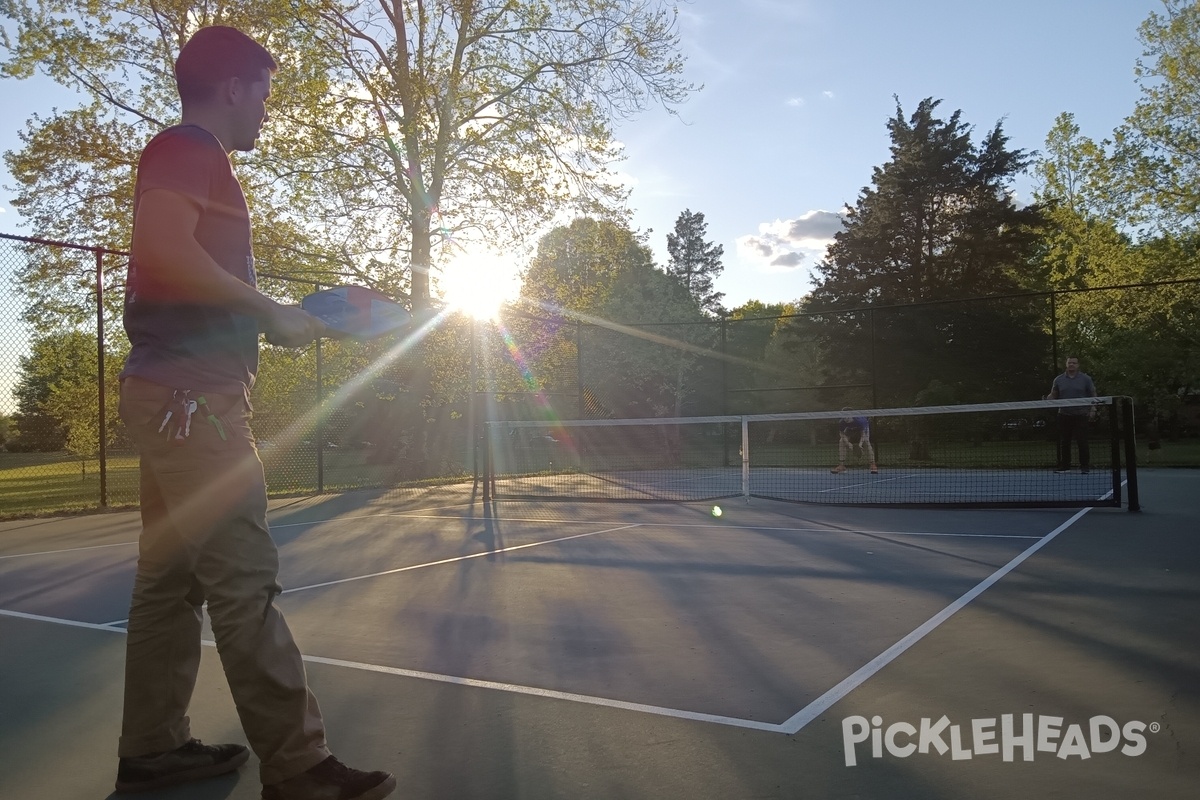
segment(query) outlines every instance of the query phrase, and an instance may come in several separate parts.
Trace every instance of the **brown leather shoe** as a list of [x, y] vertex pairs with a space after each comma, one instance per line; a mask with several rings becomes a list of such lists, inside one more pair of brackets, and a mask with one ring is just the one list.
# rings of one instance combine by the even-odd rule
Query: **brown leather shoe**
[[197, 739], [192, 739], [177, 749], [165, 752], [136, 757], [124, 757], [120, 759], [115, 787], [117, 793], [138, 792], [164, 788], [196, 780], [213, 777], [236, 770], [248, 760], [249, 752], [246, 747], [238, 744], [204, 745]]
[[262, 800], [379, 800], [391, 794], [396, 789], [396, 779], [392, 774], [381, 771], [364, 772], [347, 767], [332, 756], [305, 772], [281, 782], [263, 787]]

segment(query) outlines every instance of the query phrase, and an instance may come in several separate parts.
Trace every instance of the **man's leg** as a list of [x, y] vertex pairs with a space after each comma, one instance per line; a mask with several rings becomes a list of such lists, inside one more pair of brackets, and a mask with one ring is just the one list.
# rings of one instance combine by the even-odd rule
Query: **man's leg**
[[1074, 435], [1073, 419], [1070, 415], [1060, 414], [1057, 416], [1058, 430], [1058, 441], [1057, 466], [1056, 471], [1064, 472], [1070, 469], [1072, 439]]
[[[152, 550], [156, 557], [139, 563], [139, 587], [131, 617], [131, 643], [136, 649], [129, 683], [145, 679], [149, 687], [130, 685], [130, 709], [148, 703], [144, 714], [133, 709], [122, 740], [121, 756], [144, 755], [148, 739], [168, 728], [171, 736], [152, 740], [166, 750], [187, 734], [185, 712], [199, 658], [199, 601], [207, 600], [219, 651], [247, 738], [262, 762], [263, 782], [276, 782], [309, 769], [329, 756], [319, 712], [307, 686], [302, 660], [289, 630], [271, 601], [279, 593], [277, 552], [266, 527], [266, 496], [262, 465], [255, 450], [244, 399], [207, 396], [208, 405], [221, 421], [220, 428], [198, 412], [192, 419], [190, 436], [178, 445], [156, 430], [172, 390], [130, 379], [123, 388], [122, 415], [139, 446], [152, 483], [149, 504], [157, 529], [168, 532]], [[186, 634], [194, 644], [185, 651], [175, 638], [159, 637], [154, 657], [137, 655], [149, 647], [132, 634], [136, 617], [158, 620], [169, 612], [181, 617], [183, 609], [190, 614]], [[159, 720], [163, 708], [185, 721]], [[174, 590], [175, 606], [160, 596]], [[156, 603], [146, 612], [147, 597]]]
[[242, 745], [205, 745], [192, 738], [187, 713], [199, 665], [203, 594], [193, 573], [195, 551], [172, 523], [155, 468], [168, 433], [158, 431], [171, 391], [133, 378], [122, 385], [120, 414], [142, 455], [139, 468], [143, 530], [139, 540], [139, 557], [127, 628], [126, 679], [116, 787], [118, 792], [142, 792], [227, 773], [240, 767], [248, 759], [248, 750]]
[[874, 450], [869, 435], [864, 432], [860, 440], [860, 445], [867, 457], [870, 473], [877, 473], [878, 471]]
[[1089, 418], [1085, 416], [1077, 416], [1075, 424], [1075, 435], [1079, 456], [1081, 471], [1086, 472], [1090, 471], [1090, 429]]
[[278, 554], [266, 523], [266, 486], [249, 423], [249, 412], [242, 399], [209, 397], [205, 399], [222, 424], [218, 427], [197, 414], [189, 441], [178, 450], [189, 450], [197, 468], [187, 475], [171, 473], [165, 493], [171, 517], [187, 538], [203, 541], [195, 559], [195, 574], [205, 597], [220, 658], [248, 741], [261, 761], [263, 783], [275, 783], [304, 772], [329, 757], [320, 711], [308, 688], [302, 658], [289, 629], [273, 601], [282, 590], [278, 582]]
[[217, 448], [220, 453], [201, 488], [204, 497], [227, 499], [232, 513], [200, 557], [196, 571], [206, 595], [217, 647], [245, 733], [261, 760], [260, 772], [265, 800], [311, 800], [315, 798], [343, 798], [347, 800], [381, 800], [396, 788], [396, 777], [384, 771], [365, 772], [349, 768], [330, 755], [317, 701], [308, 688], [303, 660], [285, 620], [273, 601], [279, 595], [277, 550], [269, 534], [266, 519], [266, 491], [262, 465], [254, 447], [247, 408], [240, 403], [221, 417], [228, 440]]
[[157, 423], [152, 419], [160, 415], [169, 399], [169, 390], [129, 380], [122, 385], [120, 414], [142, 455], [140, 466], [140, 504], [143, 530], [139, 539], [139, 556], [127, 627], [124, 711], [119, 756], [138, 756], [176, 749], [191, 738], [187, 712], [200, 660], [201, 606], [203, 600], [190, 569], [191, 554], [170, 522], [166, 504], [154, 474], [153, 463]]
[[192, 738], [187, 713], [200, 661], [203, 596], [190, 570], [186, 550], [168, 521], [159, 488], [147, 464], [141, 466], [141, 503], [143, 531], [139, 541], [139, 556], [127, 626], [124, 706], [119, 756], [136, 756], [173, 750]]
[[845, 463], [849, 446], [849, 439], [844, 435], [839, 435], [838, 450], [839, 458], [839, 462], [837, 466], [830, 471], [836, 474], [845, 472]]

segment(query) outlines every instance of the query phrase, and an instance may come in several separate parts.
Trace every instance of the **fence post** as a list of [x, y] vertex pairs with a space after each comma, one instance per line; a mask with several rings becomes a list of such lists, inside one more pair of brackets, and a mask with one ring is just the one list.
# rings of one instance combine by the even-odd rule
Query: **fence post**
[[470, 344], [469, 349], [469, 384], [467, 393], [468, 437], [472, 467], [473, 482], [477, 483], [480, 479], [480, 461], [481, 457], [479, 435], [477, 428], [477, 401], [478, 377], [477, 354], [477, 320], [471, 315], [469, 323]]
[[875, 311], [872, 307], [869, 311], [870, 335], [870, 360], [871, 378], [872, 408], [878, 408], [877, 383], [876, 350], [876, 338]]
[[104, 309], [103, 302], [104, 297], [103, 284], [103, 251], [95, 248], [94, 253], [96, 265], [97, 343], [98, 393], [98, 419], [99, 499], [101, 508], [107, 507], [106, 439], [107, 435], [106, 407], [105, 363]]
[[[324, 471], [323, 467], [324, 437], [324, 421], [325, 411], [324, 406], [323, 359], [323, 352], [320, 338], [317, 337], [315, 355], [316, 389], [316, 398], [317, 414], [315, 427], [316, 441], [316, 462], [317, 494], [322, 494], [324, 490]], [[314, 291], [321, 292], [321, 283], [314, 283]]]
[[580, 419], [586, 419], [585, 412], [586, 407], [585, 396], [585, 386], [583, 380], [582, 341], [582, 323], [578, 318], [575, 322], [576, 356], [576, 368], [577, 374], [576, 378], [577, 392], [577, 417]]
[[1050, 291], [1050, 304], [1051, 318], [1050, 323], [1052, 342], [1052, 363], [1051, 374], [1056, 374], [1059, 367], [1057, 328], [1056, 292]]
[[728, 402], [728, 358], [727, 325], [727, 314], [723, 312], [720, 317], [721, 365], [721, 385], [722, 389], [721, 398], [721, 415], [729, 415]]

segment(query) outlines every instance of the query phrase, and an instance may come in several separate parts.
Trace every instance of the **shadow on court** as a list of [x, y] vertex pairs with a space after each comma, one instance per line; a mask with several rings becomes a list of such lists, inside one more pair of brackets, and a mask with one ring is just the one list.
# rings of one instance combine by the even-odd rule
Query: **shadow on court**
[[[914, 512], [730, 503], [719, 521], [704, 507], [502, 503], [486, 509], [461, 488], [312, 498], [277, 504], [270, 515], [289, 590], [280, 601], [304, 651], [334, 751], [354, 766], [392, 769], [401, 781], [395, 797], [452, 799], [631, 798], [1192, 798], [1200, 781], [1200, 540], [1195, 536], [1200, 472], [1149, 470], [1142, 473], [1142, 514], [1094, 509], [1054, 534], [1075, 512]], [[111, 792], [120, 715], [124, 635], [103, 625], [132, 576], [137, 515], [104, 515], [0, 532], [0, 798], [107, 798]], [[195, 734], [208, 741], [244, 741], [214, 649], [206, 647], [191, 716]], [[240, 774], [145, 797], [247, 800], [260, 794], [254, 759]], [[927, 622], [990, 579], [994, 582], [937, 625]], [[810, 718], [790, 733], [784, 724], [808, 709]], [[879, 657], [878, 669], [856, 681], [855, 672]], [[1041, 547], [997, 578], [1019, 555]]]

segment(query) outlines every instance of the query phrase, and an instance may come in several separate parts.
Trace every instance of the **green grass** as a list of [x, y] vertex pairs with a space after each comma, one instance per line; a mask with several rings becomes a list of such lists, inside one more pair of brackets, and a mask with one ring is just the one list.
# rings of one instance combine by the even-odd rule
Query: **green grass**
[[[103, 508], [101, 501], [99, 463], [97, 459], [84, 459], [65, 453], [0, 453], [0, 519], [45, 516], [93, 511]], [[330, 492], [453, 482], [470, 478], [461, 470], [448, 469], [445, 478], [421, 478], [408, 475], [404, 463], [368, 463], [365, 451], [331, 451], [324, 455], [322, 491]], [[262, 453], [270, 497], [315, 494], [318, 490], [315, 454], [268, 450]], [[106, 463], [107, 508], [135, 508], [138, 501], [138, 458], [133, 455], [108, 456]]]
[[[99, 462], [95, 459], [84, 459], [64, 453], [0, 454], [0, 518], [49, 515], [94, 510], [101, 507]], [[135, 456], [118, 456], [107, 459], [106, 473], [109, 507], [129, 506], [136, 503], [138, 479], [137, 460]]]
[[1139, 440], [1137, 450], [1137, 461], [1139, 466], [1150, 467], [1200, 467], [1200, 439], [1182, 439], [1175, 441], [1162, 441], [1159, 449], [1151, 451], [1147, 442]]

